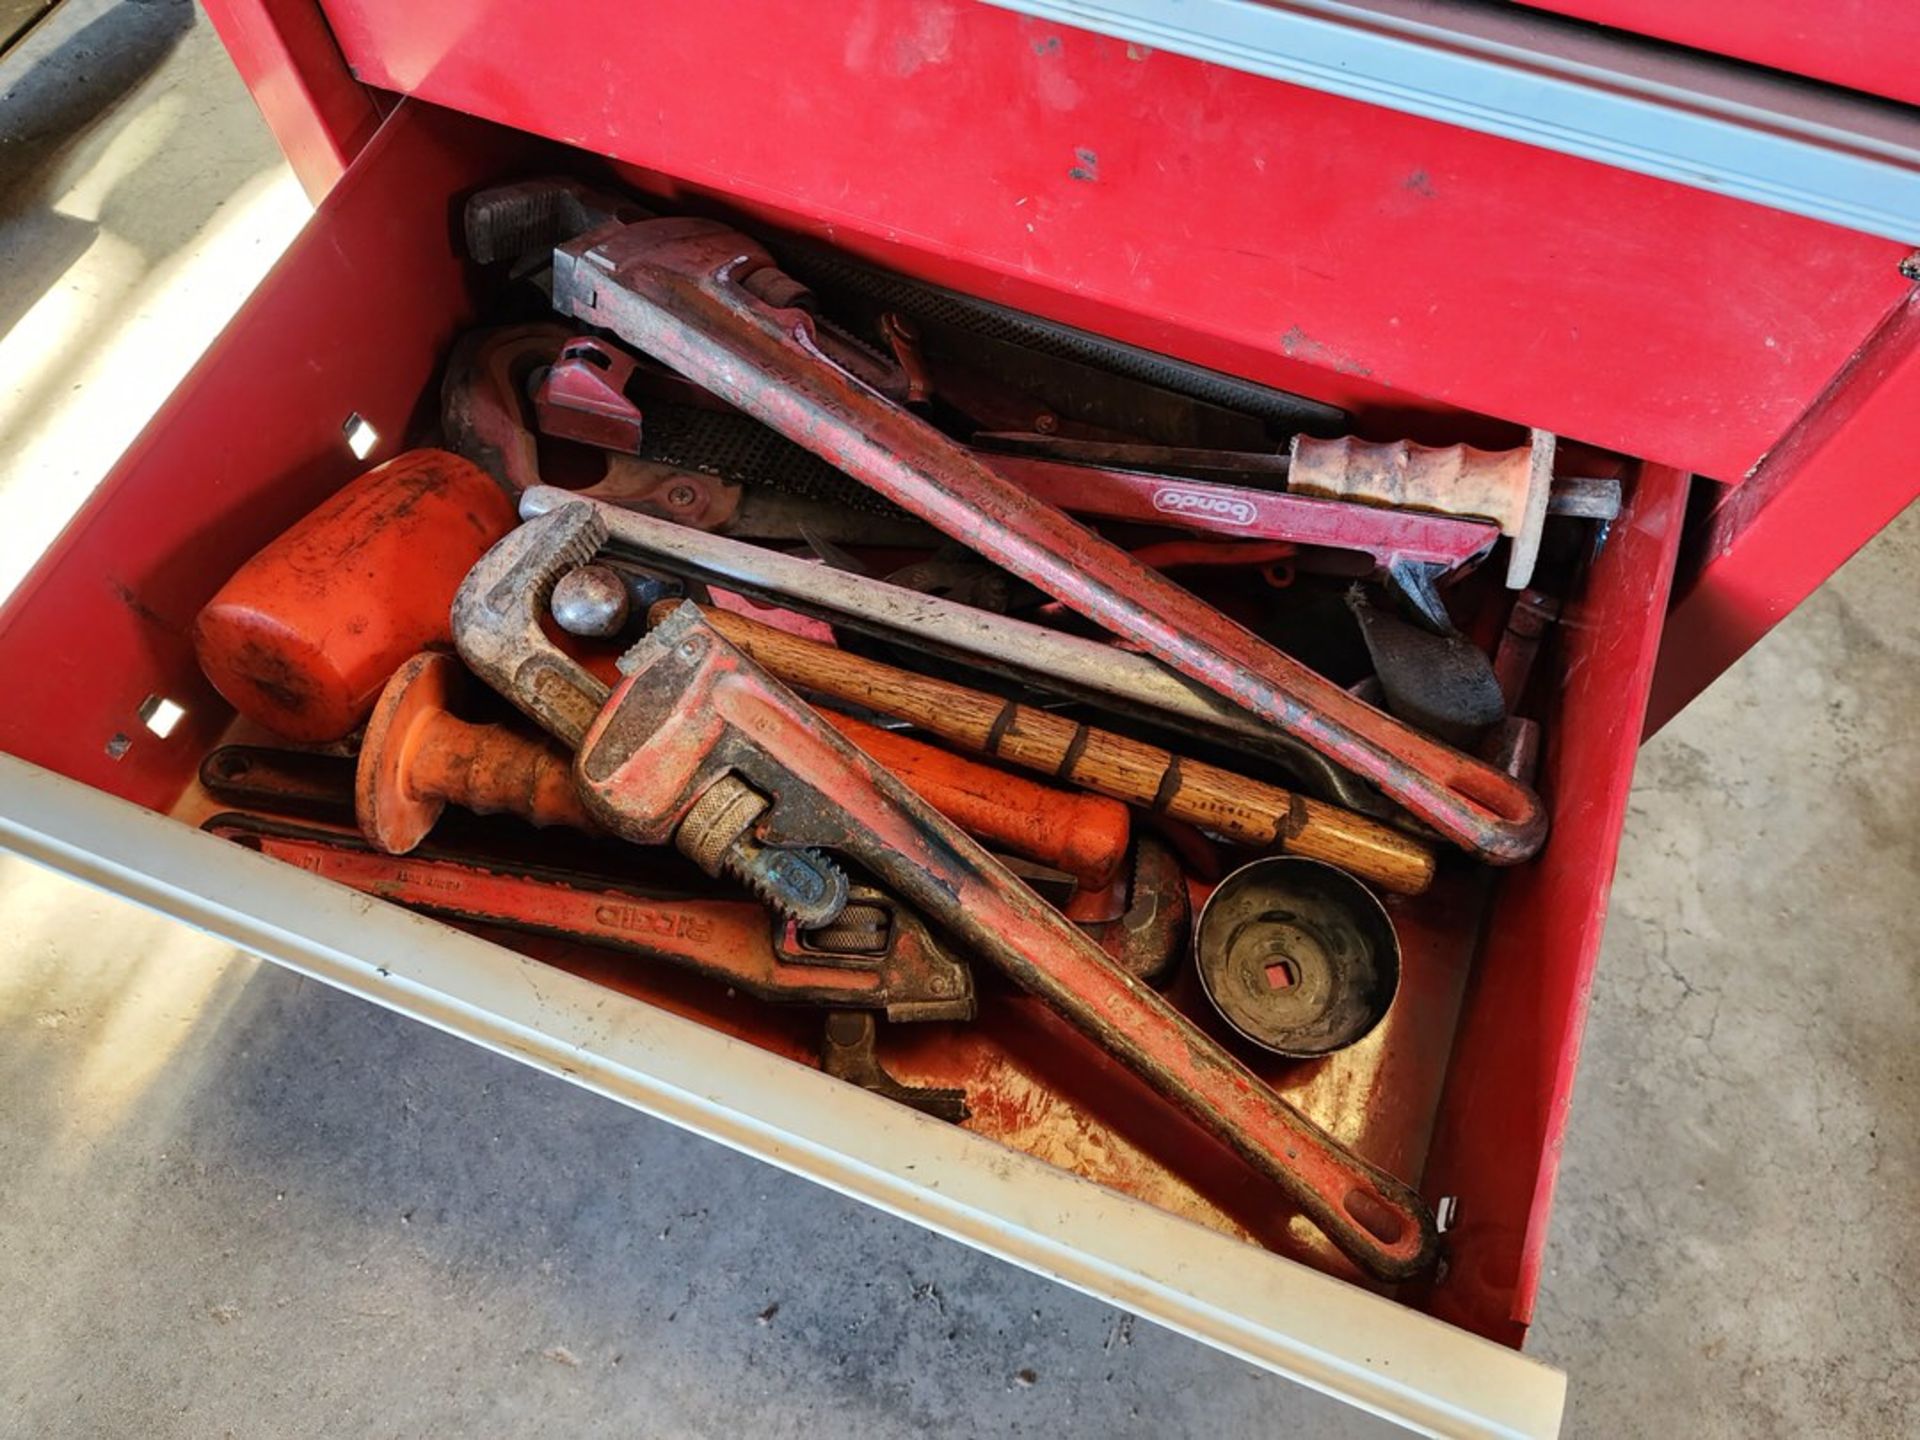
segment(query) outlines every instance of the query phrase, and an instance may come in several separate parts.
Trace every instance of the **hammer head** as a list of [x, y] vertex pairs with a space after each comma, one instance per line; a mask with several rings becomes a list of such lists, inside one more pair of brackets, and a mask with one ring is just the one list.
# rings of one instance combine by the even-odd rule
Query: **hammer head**
[[594, 506], [574, 501], [522, 524], [481, 557], [458, 590], [452, 607], [452, 632], [458, 652], [470, 669], [573, 751], [610, 694], [609, 688], [550, 641], [541, 624], [555, 584], [571, 569], [590, 560], [606, 539], [606, 525]]

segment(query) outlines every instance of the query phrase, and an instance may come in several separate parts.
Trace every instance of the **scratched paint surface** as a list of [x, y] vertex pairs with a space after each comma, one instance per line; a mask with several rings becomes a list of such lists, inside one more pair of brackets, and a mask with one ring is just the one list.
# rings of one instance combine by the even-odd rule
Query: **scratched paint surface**
[[1420, 433], [1436, 411], [1455, 405], [1730, 480], [1739, 478], [1810, 402], [1907, 286], [1895, 268], [1906, 247], [1665, 182], [968, 3], [879, 0], [826, 9], [761, 1], [730, 6], [645, 6], [588, 0], [555, 25], [545, 8], [502, 0], [456, 6], [325, 0], [345, 55], [365, 80], [629, 162], [669, 197], [712, 197], [963, 290], [1355, 408], [1376, 439]]

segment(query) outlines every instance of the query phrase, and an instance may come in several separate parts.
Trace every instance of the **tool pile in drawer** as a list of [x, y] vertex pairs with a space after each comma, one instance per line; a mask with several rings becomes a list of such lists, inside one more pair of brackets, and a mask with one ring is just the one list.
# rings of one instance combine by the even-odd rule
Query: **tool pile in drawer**
[[[571, 181], [536, 180], [478, 193], [465, 204], [464, 244], [494, 282], [495, 322], [460, 336], [447, 360], [437, 442], [373, 467], [250, 560], [200, 612], [195, 645], [207, 676], [250, 726], [201, 764], [213, 832], [366, 892], [538, 947], [558, 941], [695, 976], [730, 1003], [807, 1016], [815, 1062], [835, 1076], [959, 1124], [1005, 1098], [914, 1079], [893, 1036], [967, 1036], [1028, 1006], [1027, 1042], [1086, 1057], [1229, 1155], [1243, 1178], [1376, 1281], [1426, 1276], [1441, 1254], [1434, 1205], [1282, 1097], [1282, 1076], [1371, 1043], [1399, 1004], [1408, 926], [1471, 933], [1487, 867], [1528, 863], [1549, 823], [1530, 782], [1545, 738], [1525, 713], [1532, 664], [1621, 498], [1606, 456], [1578, 465], [1542, 431], [1493, 450], [1354, 436], [1338, 410], [876, 270], [809, 242], [757, 239], [713, 218], [663, 217]], [[1111, 1180], [1089, 1147], [1048, 1156]], [[1463, 898], [1411, 913], [1448, 885]]]

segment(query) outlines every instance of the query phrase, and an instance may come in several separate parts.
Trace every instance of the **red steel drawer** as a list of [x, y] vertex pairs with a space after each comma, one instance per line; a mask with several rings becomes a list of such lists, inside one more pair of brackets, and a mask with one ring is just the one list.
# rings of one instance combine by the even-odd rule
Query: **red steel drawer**
[[[1561, 1377], [1516, 1355], [1532, 1309], [1591, 976], [1688, 496], [1684, 474], [1650, 461], [1629, 470], [1628, 503], [1565, 619], [1543, 718], [1549, 740], [1540, 784], [1555, 826], [1537, 862], [1484, 879], [1466, 867], [1401, 917], [1409, 938], [1408, 985], [1389, 1031], [1335, 1061], [1274, 1072], [1287, 1094], [1363, 1152], [1459, 1208], [1443, 1279], [1388, 1295], [1332, 1275], [1341, 1265], [1220, 1170], [1194, 1135], [1159, 1124], [1094, 1057], [1046, 1062], [1062, 1043], [1031, 1010], [1009, 1002], [985, 1037], [926, 1034], [896, 1058], [931, 1075], [995, 1054], [1027, 1057], [1007, 1080], [1064, 1095], [1051, 1123], [979, 1127], [1058, 1160], [1058, 1124], [1082, 1124], [1081, 1168], [1151, 1204], [832, 1082], [803, 1065], [792, 1033], [712, 1013], [697, 996], [551, 945], [521, 956], [222, 844], [167, 816], [192, 812], [196, 762], [232, 718], [198, 673], [187, 636], [195, 611], [241, 560], [359, 468], [341, 436], [348, 415], [365, 417], [390, 455], [432, 419], [440, 358], [475, 310], [475, 277], [456, 254], [450, 220], [459, 197], [478, 185], [548, 169], [595, 170], [592, 158], [456, 112], [407, 101], [358, 156], [293, 248], [0, 615], [0, 666], [23, 683], [0, 718], [7, 844], [368, 997], [587, 1085], [1405, 1422], [1442, 1433], [1543, 1434], [1558, 1428]], [[1291, 367], [1288, 380], [1354, 406], [1376, 427], [1417, 411], [1434, 434], [1499, 432], [1502, 425], [1330, 371]], [[1037, 272], [995, 296], [1036, 297], [1082, 321], [1150, 308], [1075, 298]], [[903, 233], [886, 250], [891, 264], [950, 282], [964, 272], [948, 248]], [[1111, 327], [1186, 352], [1201, 342], [1170, 318]], [[141, 726], [142, 703], [157, 695], [183, 705], [187, 717], [164, 739]], [[1172, 1173], [1189, 1161], [1212, 1181], [1190, 1185]], [[780, 209], [750, 195], [749, 214]]]
[[[521, 3], [422, 5], [380, 0], [208, 0], [208, 9], [311, 190], [323, 192], [394, 95], [406, 93], [639, 165], [683, 193], [710, 192], [973, 291], [1199, 361], [1353, 403], [1386, 434], [1420, 434], [1434, 411], [1494, 415], [1687, 469], [1699, 476], [1647, 727], [1663, 724], [1919, 493], [1908, 418], [1920, 402], [1920, 233], [1864, 233], [1730, 196], [1766, 192], [1789, 206], [1819, 189], [1796, 161], [1750, 192], [1759, 157], [1709, 142], [1689, 162], [1641, 173], [1672, 127], [1642, 114], [1637, 134], [1583, 133], [1591, 146], [1561, 153], [1564, 94], [1532, 113], [1520, 103], [1532, 56], [1577, 89], [1642, 94], [1676, 120], [1706, 109], [1754, 135], [1798, 135], [1813, 162], [1885, 164], [1854, 200], [1912, 184], [1920, 114], [1723, 59], [1744, 59], [1912, 100], [1903, 7], [1853, 0], [1844, 23], [1783, 3], [1651, 8], [1630, 0], [1545, 5], [1622, 27], [1599, 55], [1532, 30], [1555, 24], [1526, 7], [1372, 0], [1388, 33], [1428, 36], [1435, 64], [1472, 52], [1491, 68], [1435, 81], [1413, 101], [1390, 72], [1290, 65], [1278, 17], [1369, 32], [1366, 6], [1054, 0], [878, 0], [830, 13], [763, 0], [670, 8], [584, 0], [561, 20]], [[1259, 19], [1279, 72], [1380, 104], [1263, 78], [1257, 46], [1197, 43]], [[1706, 48], [1689, 59], [1636, 54], [1633, 30]], [[1134, 36], [1133, 42], [1010, 10], [1039, 11]]]

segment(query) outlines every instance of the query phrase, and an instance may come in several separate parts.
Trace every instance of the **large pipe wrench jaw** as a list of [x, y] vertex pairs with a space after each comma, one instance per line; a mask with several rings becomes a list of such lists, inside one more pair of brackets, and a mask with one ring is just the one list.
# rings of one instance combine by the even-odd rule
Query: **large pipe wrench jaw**
[[568, 571], [590, 560], [607, 539], [606, 523], [591, 505], [567, 504], [516, 528], [481, 557], [460, 587], [453, 602], [451, 628], [457, 651], [470, 669], [570, 750], [577, 751], [591, 723], [609, 697], [610, 689], [550, 641], [541, 623], [556, 584]]
[[669, 312], [696, 311], [744, 318], [885, 399], [898, 402], [910, 391], [910, 381], [900, 364], [818, 317], [811, 308], [811, 291], [781, 270], [768, 251], [729, 226], [700, 217], [669, 217], [630, 225], [604, 224], [554, 248], [553, 303], [557, 312], [630, 339], [632, 328], [645, 323], [644, 308], [630, 303], [636, 295]]
[[[607, 538], [605, 522], [592, 505], [571, 502], [518, 527], [477, 561], [455, 597], [451, 627], [460, 657], [479, 676], [575, 753], [610, 695], [610, 689], [551, 641], [541, 623], [556, 584], [567, 571], [590, 560]], [[819, 852], [764, 843], [753, 829], [768, 800], [737, 781], [711, 790], [704, 806], [678, 827], [674, 842], [709, 874], [729, 873], [779, 911], [810, 930], [837, 920], [848, 901], [848, 882], [843, 870]]]
[[528, 263], [544, 259], [553, 246], [578, 235], [647, 219], [651, 213], [624, 196], [601, 191], [568, 177], [545, 177], [492, 187], [472, 194], [463, 205], [462, 224], [464, 248], [471, 259], [483, 265], [505, 262]]

